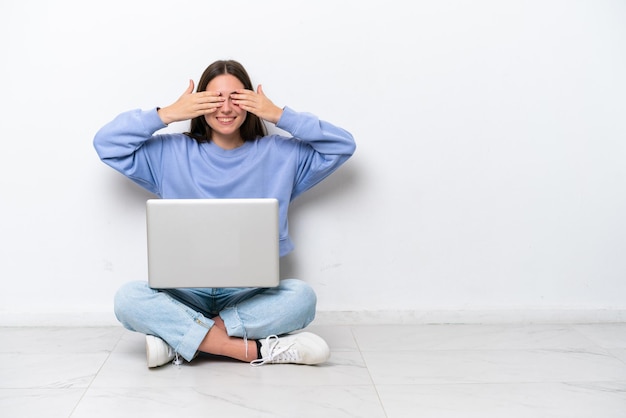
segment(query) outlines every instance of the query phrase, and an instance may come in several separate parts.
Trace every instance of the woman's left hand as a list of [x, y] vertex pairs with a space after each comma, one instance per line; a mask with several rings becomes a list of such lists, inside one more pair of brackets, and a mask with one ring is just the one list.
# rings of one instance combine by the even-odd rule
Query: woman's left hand
[[243, 109], [256, 115], [260, 118], [274, 124], [278, 122], [282, 114], [283, 110], [272, 102], [264, 93], [261, 85], [259, 83], [256, 93], [250, 90], [240, 89], [230, 94], [233, 103]]

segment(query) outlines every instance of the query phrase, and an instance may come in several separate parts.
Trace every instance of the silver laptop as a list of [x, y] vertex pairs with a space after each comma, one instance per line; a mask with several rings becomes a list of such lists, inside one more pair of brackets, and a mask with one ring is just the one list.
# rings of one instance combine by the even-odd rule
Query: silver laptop
[[146, 204], [148, 269], [149, 286], [153, 288], [223, 287], [273, 287], [279, 285], [279, 226], [278, 203], [276, 199], [261, 198], [257, 199], [148, 199]]

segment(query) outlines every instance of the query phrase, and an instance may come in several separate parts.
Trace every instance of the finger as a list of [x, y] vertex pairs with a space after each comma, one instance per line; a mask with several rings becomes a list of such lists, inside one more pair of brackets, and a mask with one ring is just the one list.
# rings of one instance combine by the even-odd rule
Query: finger
[[257, 94], [264, 96], [265, 96], [264, 92], [263, 91], [262, 86], [260, 83], [257, 88]]
[[194, 101], [199, 105], [205, 106], [210, 105], [217, 104], [221, 105], [226, 99], [219, 92], [207, 91], [203, 91], [195, 94]]
[[222, 101], [226, 99], [222, 96], [221, 92], [218, 92], [206, 90], [206, 91], [199, 92], [197, 93], [198, 97], [201, 97], [205, 99], [209, 99], [213, 100], [218, 99]]
[[193, 92], [194, 88], [194, 83], [192, 79], [191, 80], [190, 78], [188, 87], [185, 93], [187, 94], [191, 94]]

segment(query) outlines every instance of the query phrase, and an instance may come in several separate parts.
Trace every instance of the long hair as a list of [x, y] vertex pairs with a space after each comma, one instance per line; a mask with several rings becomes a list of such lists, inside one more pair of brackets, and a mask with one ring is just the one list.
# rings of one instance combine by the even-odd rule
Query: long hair
[[[239, 62], [232, 60], [218, 60], [208, 66], [203, 73], [197, 86], [196, 92], [201, 92], [206, 90], [207, 86], [211, 80], [220, 75], [230, 74], [236, 77], [243, 85], [245, 89], [254, 90], [252, 83], [248, 74], [244, 67]], [[248, 112], [245, 120], [240, 129], [240, 133], [243, 141], [252, 141], [267, 135], [267, 130], [262, 120], [257, 116]], [[200, 142], [211, 142], [212, 130], [206, 121], [204, 115], [191, 119], [190, 130], [184, 134]]]

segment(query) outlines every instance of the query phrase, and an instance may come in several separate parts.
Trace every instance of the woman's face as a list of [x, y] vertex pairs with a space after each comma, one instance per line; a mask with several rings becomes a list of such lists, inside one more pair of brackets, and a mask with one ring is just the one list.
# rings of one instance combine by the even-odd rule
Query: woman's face
[[204, 116], [206, 121], [213, 131], [213, 136], [219, 136], [223, 138], [239, 136], [239, 129], [246, 119], [247, 112], [242, 109], [238, 106], [233, 104], [230, 95], [238, 89], [243, 89], [244, 86], [239, 79], [232, 75], [228, 74], [224, 74], [213, 78], [207, 85], [206, 91], [219, 93], [226, 99], [221, 107], [215, 112]]

